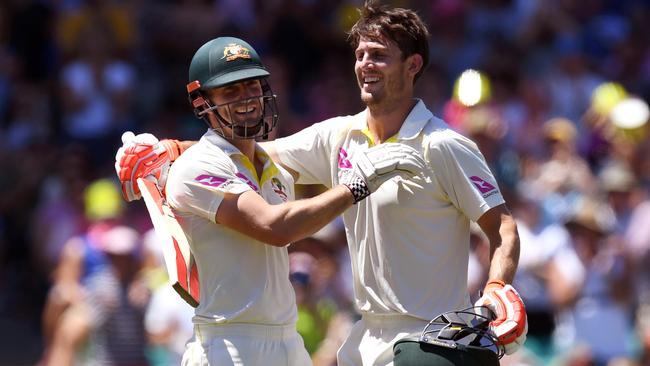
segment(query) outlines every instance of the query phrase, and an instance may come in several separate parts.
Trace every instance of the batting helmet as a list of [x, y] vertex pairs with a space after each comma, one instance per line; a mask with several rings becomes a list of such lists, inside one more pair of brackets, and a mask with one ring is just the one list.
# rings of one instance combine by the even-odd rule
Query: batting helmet
[[[196, 116], [202, 119], [212, 128], [214, 127], [207, 117], [208, 113], [214, 113], [219, 124], [215, 131], [227, 138], [239, 138], [248, 139], [260, 137], [267, 138], [269, 133], [277, 124], [278, 116], [276, 98], [268, 82], [269, 73], [263, 65], [257, 52], [246, 42], [238, 38], [230, 37], [219, 37], [206, 43], [198, 49], [192, 59], [189, 69], [189, 82], [187, 86], [190, 102]], [[214, 106], [204, 93], [207, 89], [218, 88], [248, 80], [260, 80], [263, 95]], [[255, 113], [248, 119], [235, 118], [235, 108], [250, 110], [260, 109], [262, 113]], [[226, 134], [223, 127], [229, 128], [232, 133]]]
[[441, 314], [429, 322], [422, 332], [410, 335], [396, 342], [393, 348], [395, 366], [455, 366], [459, 365], [468, 366], [486, 366], [499, 365], [499, 359], [504, 355], [504, 349], [497, 344], [497, 340], [488, 330], [488, 326], [493, 317], [483, 315], [488, 312], [492, 315], [487, 308], [476, 311], [473, 307], [463, 310], [446, 312]]

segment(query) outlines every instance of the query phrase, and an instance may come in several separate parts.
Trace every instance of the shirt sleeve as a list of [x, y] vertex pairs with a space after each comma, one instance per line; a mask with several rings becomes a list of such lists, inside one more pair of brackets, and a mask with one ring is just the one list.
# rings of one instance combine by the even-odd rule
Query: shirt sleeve
[[168, 202], [173, 209], [182, 213], [190, 213], [216, 223], [216, 212], [226, 193], [239, 194], [252, 189], [251, 184], [246, 177], [239, 173], [227, 162], [219, 161], [208, 164], [185, 165], [187, 159], [185, 159], [182, 166], [175, 170], [177, 162], [171, 168], [166, 189]]
[[432, 143], [426, 155], [432, 168], [435, 177], [447, 196], [451, 203], [467, 216], [471, 221], [476, 221], [488, 210], [505, 202], [499, 190], [498, 185], [483, 156], [476, 145], [469, 140], [461, 137], [448, 136], [448, 137]]
[[281, 164], [299, 173], [296, 184], [322, 184], [330, 188], [332, 184], [331, 154], [332, 144], [331, 140], [332, 134], [331, 128], [335, 122], [334, 119], [315, 124], [293, 135], [275, 140], [274, 145]]

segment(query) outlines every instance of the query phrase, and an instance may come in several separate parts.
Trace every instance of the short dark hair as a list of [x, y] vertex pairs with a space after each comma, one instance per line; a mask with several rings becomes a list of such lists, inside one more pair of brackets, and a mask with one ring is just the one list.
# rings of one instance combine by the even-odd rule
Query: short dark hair
[[419, 78], [428, 64], [429, 60], [429, 45], [428, 43], [429, 33], [425, 24], [415, 11], [409, 9], [399, 8], [390, 8], [386, 6], [380, 6], [375, 0], [367, 0], [364, 5], [360, 10], [359, 8], [360, 18], [353, 26], [348, 35], [348, 40], [354, 49], [358, 47], [361, 37], [375, 40], [383, 36], [395, 42], [401, 51], [403, 60], [414, 54], [420, 54], [423, 59], [423, 64], [421, 70], [415, 75], [414, 82]]

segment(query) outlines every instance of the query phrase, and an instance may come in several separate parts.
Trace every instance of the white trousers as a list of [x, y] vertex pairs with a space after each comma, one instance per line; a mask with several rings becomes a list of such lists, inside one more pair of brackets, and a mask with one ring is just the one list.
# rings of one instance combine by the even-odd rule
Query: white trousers
[[357, 321], [352, 328], [350, 334], [337, 353], [337, 358], [338, 366], [393, 366], [393, 346], [395, 342], [409, 334], [422, 331], [428, 322], [423, 320], [407, 316], [379, 315], [363, 315], [361, 320]]
[[263, 366], [271, 365], [284, 366], [312, 366], [311, 360], [304, 346], [302, 338], [297, 332], [294, 324], [283, 326], [275, 326], [248, 324], [202, 325], [194, 326], [195, 336], [186, 346], [181, 365], [186, 366]]

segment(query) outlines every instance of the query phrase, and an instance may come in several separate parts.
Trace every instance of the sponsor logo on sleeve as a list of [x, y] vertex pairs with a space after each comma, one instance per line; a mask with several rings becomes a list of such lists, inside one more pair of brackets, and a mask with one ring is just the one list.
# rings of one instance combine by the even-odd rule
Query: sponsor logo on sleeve
[[348, 155], [346, 151], [341, 147], [339, 151], [338, 163], [338, 167], [342, 169], [350, 169], [353, 167], [352, 166], [348, 158]]
[[477, 176], [472, 176], [468, 178], [470, 179], [470, 180], [474, 185], [482, 194], [484, 198], [488, 198], [487, 197], [497, 193], [498, 191], [495, 186], [494, 186], [488, 182], [481, 178]]
[[[199, 183], [206, 186], [218, 188], [224, 188], [235, 182], [231, 179], [203, 174], [198, 176], [194, 180]], [[249, 180], [246, 176], [241, 173], [237, 173], [236, 176], [250, 186], [255, 192], [259, 191], [258, 187]]]
[[196, 177], [195, 180], [196, 181], [201, 184], [204, 185], [212, 187], [219, 187], [227, 185], [225, 183], [230, 181], [226, 178], [220, 177], [202, 174]]

